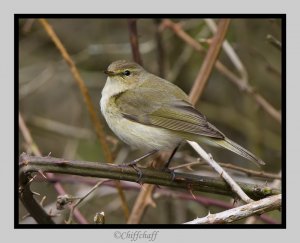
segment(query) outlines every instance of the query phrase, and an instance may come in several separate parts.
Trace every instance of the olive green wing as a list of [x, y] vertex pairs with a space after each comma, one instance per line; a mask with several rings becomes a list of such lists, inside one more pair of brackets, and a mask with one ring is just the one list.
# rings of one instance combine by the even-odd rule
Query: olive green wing
[[[187, 137], [191, 137], [197, 135], [223, 139], [224, 135], [217, 129], [207, 121], [205, 116], [198, 111], [187, 101], [188, 97], [180, 89], [181, 94], [175, 92], [165, 91], [164, 87], [160, 87], [159, 91], [153, 91], [153, 89], [146, 87], [138, 87], [137, 89], [126, 91], [118, 95], [115, 99], [116, 105], [120, 110], [124, 118], [146, 125], [159, 127], [177, 132]], [[172, 86], [172, 88], [176, 87], [178, 89], [176, 86]]]

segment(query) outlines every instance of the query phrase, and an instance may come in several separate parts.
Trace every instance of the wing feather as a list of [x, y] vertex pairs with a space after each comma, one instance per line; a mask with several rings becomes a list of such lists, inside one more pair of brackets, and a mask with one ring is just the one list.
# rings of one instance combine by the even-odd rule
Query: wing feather
[[145, 125], [154, 126], [190, 135], [197, 135], [223, 139], [224, 135], [217, 129], [207, 121], [206, 117], [193, 107], [188, 101], [188, 96], [173, 92], [166, 92], [164, 88], [154, 92], [151, 88], [138, 87], [137, 89], [129, 90], [117, 95], [115, 99], [116, 104], [125, 118]]

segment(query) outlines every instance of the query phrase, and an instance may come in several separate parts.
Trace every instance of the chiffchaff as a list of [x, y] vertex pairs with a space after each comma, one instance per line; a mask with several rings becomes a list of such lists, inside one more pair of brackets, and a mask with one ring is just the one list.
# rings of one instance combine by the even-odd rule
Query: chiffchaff
[[122, 60], [111, 63], [105, 72], [108, 76], [106, 83], [102, 91], [102, 97], [100, 101], [101, 110], [109, 126], [112, 130], [122, 141], [135, 148], [141, 148], [149, 150], [167, 150], [174, 149], [182, 140], [189, 140], [197, 142], [206, 142], [219, 145], [253, 162], [260, 164], [264, 164], [264, 162], [253, 154], [228, 138], [214, 126], [208, 122], [205, 116], [195, 109], [193, 105], [189, 103], [189, 98], [180, 88], [173, 84], [148, 72], [141, 66], [133, 62]]

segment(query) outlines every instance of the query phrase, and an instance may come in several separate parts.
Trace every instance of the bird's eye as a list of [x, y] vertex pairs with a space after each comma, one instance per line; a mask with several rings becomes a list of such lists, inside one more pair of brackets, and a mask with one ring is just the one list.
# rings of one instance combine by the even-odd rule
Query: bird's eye
[[128, 70], [126, 70], [122, 73], [126, 76], [128, 76], [132, 73]]

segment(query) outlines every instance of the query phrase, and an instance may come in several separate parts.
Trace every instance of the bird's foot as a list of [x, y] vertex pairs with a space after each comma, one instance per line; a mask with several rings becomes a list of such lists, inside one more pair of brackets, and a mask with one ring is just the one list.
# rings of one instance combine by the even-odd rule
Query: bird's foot
[[131, 167], [136, 171], [138, 175], [138, 179], [135, 181], [140, 184], [141, 182], [141, 181], [143, 174], [141, 170], [137, 165], [138, 161], [134, 160], [128, 163], [124, 163], [120, 166], [125, 167]]
[[170, 173], [171, 175], [171, 181], [174, 181], [175, 179], [175, 175], [176, 177], [174, 170], [167, 168], [169, 167], [165, 167], [161, 170], [164, 172]]

